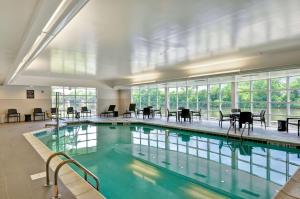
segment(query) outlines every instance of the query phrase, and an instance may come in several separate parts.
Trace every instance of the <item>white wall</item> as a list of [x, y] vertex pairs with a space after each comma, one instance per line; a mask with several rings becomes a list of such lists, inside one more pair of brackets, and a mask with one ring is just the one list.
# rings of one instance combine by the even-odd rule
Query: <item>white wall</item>
[[[42, 108], [44, 112], [45, 111], [50, 111], [51, 105], [51, 88], [49, 87], [39, 87], [19, 86], [0, 86], [0, 114], [2, 115], [7, 113], [7, 109], [12, 108], [16, 108], [21, 115], [21, 120], [24, 120], [24, 114], [32, 114], [34, 108]], [[26, 90], [34, 90], [35, 92], [35, 98], [33, 99], [27, 99], [26, 96]]]

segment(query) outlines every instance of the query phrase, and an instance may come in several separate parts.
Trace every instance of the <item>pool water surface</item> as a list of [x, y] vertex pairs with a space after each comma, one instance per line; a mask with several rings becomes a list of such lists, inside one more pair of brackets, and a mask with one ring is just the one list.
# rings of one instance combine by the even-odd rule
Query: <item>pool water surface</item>
[[[162, 198], [166, 199], [203, 198], [272, 198], [280, 187], [290, 178], [300, 165], [300, 150], [240, 140], [231, 140], [221, 137], [175, 129], [140, 124], [122, 125], [98, 124], [82, 124], [75, 126], [67, 126], [51, 132], [42, 132], [35, 135], [54, 152], [63, 151], [70, 155], [100, 178], [100, 191], [106, 198]], [[77, 169], [73, 168], [77, 173], [82, 174]]]

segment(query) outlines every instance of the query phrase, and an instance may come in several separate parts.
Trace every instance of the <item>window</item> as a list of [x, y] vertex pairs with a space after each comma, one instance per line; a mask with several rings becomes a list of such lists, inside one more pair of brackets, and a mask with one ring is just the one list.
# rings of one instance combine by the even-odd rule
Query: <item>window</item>
[[60, 92], [59, 103], [59, 109], [62, 113], [63, 116], [66, 116], [66, 111], [68, 107], [73, 107], [74, 109], [75, 110], [80, 111], [82, 106], [86, 106], [91, 110], [92, 114], [92, 115], [96, 115], [97, 109], [97, 95], [96, 88], [71, 87], [52, 87], [52, 107], [56, 107], [56, 92]]
[[[217, 78], [208, 78], [195, 80], [193, 79], [185, 81], [174, 82], [170, 82], [162, 84], [153, 84], [145, 86], [138, 86], [132, 87], [132, 101], [142, 108], [150, 105], [156, 108], [166, 108], [165, 105], [171, 110], [175, 110], [179, 107], [186, 107], [192, 110], [201, 109], [202, 115], [208, 118], [218, 118], [220, 109], [225, 113], [229, 113], [232, 108], [239, 108], [243, 111], [250, 111], [258, 114], [262, 110], [266, 110], [266, 116], [267, 124], [276, 125], [278, 119], [284, 119], [288, 116], [300, 116], [300, 69], [293, 70], [266, 72], [253, 74], [239, 75]], [[71, 105], [78, 103], [74, 101], [74, 90], [70, 89], [68, 98], [66, 101]], [[232, 106], [233, 99], [236, 99], [235, 103], [237, 107]]]
[[271, 122], [275, 123], [280, 119], [285, 119], [287, 115], [287, 78], [285, 77], [281, 78], [277, 78], [271, 79], [271, 112]]

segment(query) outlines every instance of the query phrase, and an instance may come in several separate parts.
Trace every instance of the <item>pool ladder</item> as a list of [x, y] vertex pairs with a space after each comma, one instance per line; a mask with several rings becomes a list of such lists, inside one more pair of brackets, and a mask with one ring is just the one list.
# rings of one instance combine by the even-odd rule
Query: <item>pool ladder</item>
[[[236, 129], [235, 124], [236, 126], [236, 121], [234, 120], [233, 122], [232, 120], [226, 134], [227, 140], [229, 137], [229, 133], [232, 127], [234, 127], [235, 132], [236, 134]], [[248, 134], [249, 136], [249, 132], [250, 124], [248, 123], [245, 123], [244, 128], [243, 126], [242, 132], [240, 138], [241, 140], [243, 137], [243, 135], [246, 128], [246, 125], [248, 124]]]
[[[71, 164], [71, 163], [78, 167], [80, 170], [84, 172], [84, 177], [85, 181], [86, 181], [97, 190], [99, 191], [99, 185], [100, 185], [98, 177], [96, 176], [91, 172], [83, 166], [78, 162], [72, 158], [68, 155], [63, 152], [56, 152], [49, 156], [46, 163], [46, 182], [45, 186], [50, 186], [50, 184], [49, 169], [51, 160], [56, 156], [63, 156], [67, 159], [65, 160], [64, 160], [56, 166], [56, 168], [54, 172], [54, 186], [53, 190], [54, 190], [53, 198], [60, 198], [58, 186], [58, 175], [60, 168], [64, 166], [66, 164]], [[96, 186], [95, 186], [88, 181], [87, 177], [88, 175], [92, 177], [95, 181], [96, 182]]]

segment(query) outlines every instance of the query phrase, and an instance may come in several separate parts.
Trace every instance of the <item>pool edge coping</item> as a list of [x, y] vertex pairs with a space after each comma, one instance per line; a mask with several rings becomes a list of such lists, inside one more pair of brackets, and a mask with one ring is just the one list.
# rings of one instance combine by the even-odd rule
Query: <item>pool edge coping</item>
[[[103, 195], [87, 182], [68, 165], [65, 165], [65, 166], [61, 168], [59, 174], [59, 178], [61, 181], [69, 191], [73, 194], [75, 198], [80, 199], [85, 199], [89, 198], [98, 199], [106, 199]], [[43, 128], [38, 130], [30, 132], [24, 133], [22, 134], [29, 143], [41, 157], [45, 163], [50, 155], [54, 153], [43, 143], [36, 137], [35, 138], [34, 134], [42, 131], [48, 131], [52, 128]], [[62, 163], [62, 159], [58, 157], [54, 157], [51, 162], [50, 164], [50, 168], [53, 172], [57, 166], [61, 161]], [[100, 186], [101, 188], [101, 183]]]

